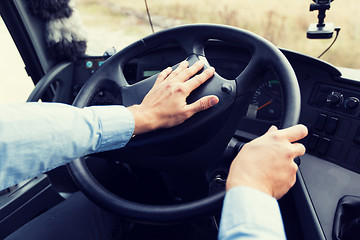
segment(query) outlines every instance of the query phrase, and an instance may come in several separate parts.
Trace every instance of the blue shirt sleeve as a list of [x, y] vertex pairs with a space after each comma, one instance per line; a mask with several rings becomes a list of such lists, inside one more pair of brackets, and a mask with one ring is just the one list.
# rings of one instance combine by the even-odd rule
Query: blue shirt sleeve
[[236, 239], [247, 240], [261, 239], [274, 240], [281, 240], [286, 239], [283, 226], [282, 219], [277, 201], [276, 199], [264, 193], [249, 187], [241, 186], [230, 189], [227, 193], [224, 202], [219, 233], [219, 240], [232, 240]]
[[8, 104], [0, 105], [0, 190], [42, 173], [69, 162], [79, 157], [98, 152], [110, 150], [123, 147], [130, 139], [133, 133], [135, 125], [133, 117], [130, 111], [122, 106], [97, 106], [82, 108], [84, 109], [64, 104], [54, 103], [21, 103], [19, 104]]

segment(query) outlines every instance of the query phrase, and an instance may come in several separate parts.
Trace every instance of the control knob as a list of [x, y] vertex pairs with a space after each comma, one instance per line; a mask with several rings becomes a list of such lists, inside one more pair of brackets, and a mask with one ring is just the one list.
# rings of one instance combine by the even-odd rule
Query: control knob
[[360, 100], [358, 98], [354, 97], [350, 97], [346, 100], [345, 104], [346, 108], [353, 110], [358, 108], [360, 104]]
[[326, 100], [327, 102], [328, 103], [332, 105], [338, 105], [343, 103], [344, 99], [343, 94], [342, 94], [338, 92], [332, 92], [332, 93], [328, 95]]

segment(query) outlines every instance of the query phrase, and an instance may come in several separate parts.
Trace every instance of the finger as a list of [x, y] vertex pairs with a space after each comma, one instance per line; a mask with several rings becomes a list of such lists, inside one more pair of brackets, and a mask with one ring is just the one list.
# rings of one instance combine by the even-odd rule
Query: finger
[[191, 116], [198, 112], [205, 110], [215, 105], [219, 102], [219, 98], [216, 96], [212, 95], [210, 96], [206, 96], [201, 98], [195, 102], [186, 106], [187, 110], [187, 111], [189, 114]]
[[[299, 167], [299, 166], [295, 161], [291, 161], [293, 162], [291, 163], [293, 167], [295, 174], [294, 175], [296, 181], [296, 173]], [[295, 181], [294, 182], [295, 184]]]
[[296, 172], [297, 172], [299, 167], [298, 166], [293, 160], [291, 164], [292, 168], [292, 172], [291, 176], [289, 180], [290, 180], [289, 184], [290, 184], [289, 186], [290, 188], [293, 187], [294, 183], [295, 185], [296, 179]]
[[299, 124], [288, 128], [279, 130], [279, 133], [287, 138], [290, 142], [294, 142], [299, 140], [307, 136], [308, 132], [307, 128], [303, 125], [301, 124]]
[[172, 69], [173, 68], [169, 67], [167, 68], [162, 71], [161, 71], [156, 80], [154, 86], [164, 81], [169, 75], [172, 71]]
[[173, 79], [174, 78], [183, 71], [188, 68], [189, 64], [188, 61], [184, 60], [186, 61], [182, 61], [178, 66], [167, 78], [167, 80]]
[[279, 129], [274, 125], [272, 125], [268, 130], [266, 133], [269, 133], [277, 131]]
[[306, 149], [304, 145], [300, 143], [293, 143], [292, 146], [294, 150], [294, 158], [300, 156], [304, 155], [306, 151]]
[[190, 79], [189, 78], [193, 76], [198, 72], [204, 67], [204, 63], [200, 62], [202, 61], [198, 61], [191, 66], [185, 69], [179, 74], [178, 73], [177, 80], [180, 82], [185, 82]]
[[200, 74], [192, 78], [184, 84], [186, 84], [185, 90], [186, 89], [189, 94], [195, 89], [212, 77], [215, 72], [215, 68], [211, 67], [205, 70]]

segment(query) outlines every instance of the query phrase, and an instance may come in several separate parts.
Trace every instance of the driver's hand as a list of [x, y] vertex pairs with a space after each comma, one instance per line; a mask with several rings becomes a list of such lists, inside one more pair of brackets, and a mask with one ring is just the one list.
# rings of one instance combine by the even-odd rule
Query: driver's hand
[[234, 160], [231, 166], [226, 186], [227, 190], [233, 187], [240, 186], [248, 186], [264, 192], [277, 199], [281, 198], [295, 183], [296, 179], [296, 174], [298, 167], [294, 161], [294, 158], [305, 154], [305, 147], [299, 143], [292, 143], [303, 138], [307, 135], [307, 128], [303, 125], [297, 125], [286, 129], [280, 130], [273, 126], [262, 136], [244, 145], [242, 149]]
[[210, 108], [219, 102], [218, 96], [206, 96], [191, 104], [186, 104], [186, 99], [192, 91], [198, 87], [212, 76], [215, 71], [212, 67], [208, 68], [199, 75], [194, 76], [197, 72], [203, 68], [204, 64], [199, 61], [190, 67], [188, 61], [183, 61], [174, 72], [170, 66], [160, 73], [153, 87], [145, 97], [140, 105], [134, 105], [128, 108], [133, 114], [135, 121], [135, 127], [134, 134], [138, 134], [161, 128], [165, 128], [175, 126], [183, 122], [198, 112]]

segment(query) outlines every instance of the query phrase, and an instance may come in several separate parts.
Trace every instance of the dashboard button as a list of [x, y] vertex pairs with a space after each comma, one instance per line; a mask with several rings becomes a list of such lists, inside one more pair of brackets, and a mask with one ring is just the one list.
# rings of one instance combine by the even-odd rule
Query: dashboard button
[[[349, 133], [352, 126], [353, 122], [347, 119], [343, 118], [342, 118], [341, 122], [338, 127], [339, 129], [337, 133], [337, 137], [342, 138], [349, 138]], [[355, 120], [354, 122], [356, 123]]]
[[320, 136], [316, 134], [312, 134], [309, 139], [307, 146], [307, 149], [311, 150], [315, 150], [319, 141], [320, 137]]
[[356, 167], [357, 162], [360, 155], [360, 149], [357, 147], [352, 147], [348, 152], [348, 154], [346, 160], [346, 164], [353, 167]]
[[342, 161], [344, 160], [342, 155], [341, 155], [344, 149], [344, 143], [343, 141], [335, 140], [334, 142], [333, 140], [332, 146], [329, 151], [328, 156], [337, 162]]
[[355, 143], [360, 145], [360, 126], [355, 133], [353, 140]]
[[315, 125], [315, 129], [320, 130], [318, 131], [322, 131], [326, 123], [328, 116], [325, 114], [320, 114], [317, 118]]
[[322, 138], [319, 144], [318, 150], [318, 154], [319, 153], [323, 155], [326, 155], [328, 151], [329, 147], [331, 143], [331, 139], [327, 138], [323, 138], [323, 140]]
[[340, 120], [336, 117], [331, 117], [328, 122], [328, 123], [326, 127], [326, 132], [329, 134], [334, 134], [337, 128], [339, 121]]

